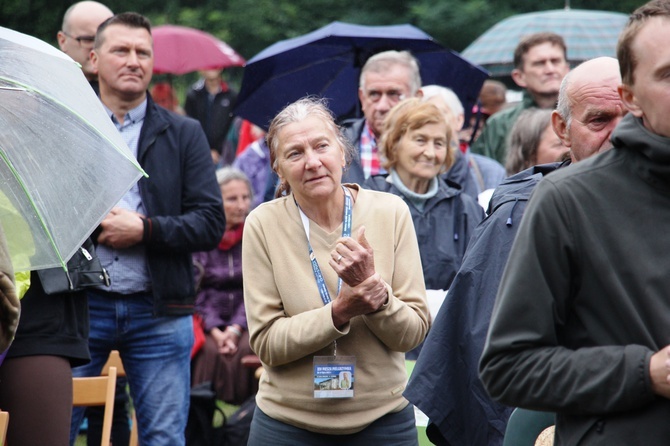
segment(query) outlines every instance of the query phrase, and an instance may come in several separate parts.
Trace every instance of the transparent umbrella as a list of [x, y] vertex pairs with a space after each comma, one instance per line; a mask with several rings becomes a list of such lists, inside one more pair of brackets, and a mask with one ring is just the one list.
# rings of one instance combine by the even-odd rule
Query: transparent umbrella
[[50, 45], [30, 36], [0, 27], [0, 222], [8, 240], [10, 253], [15, 270], [20, 271], [65, 266], [67, 261], [124, 194], [144, 173], [104, 110], [76, 62]]
[[538, 32], [547, 31], [555, 32], [563, 37], [566, 43], [568, 60], [572, 66], [586, 60], [601, 56], [616, 57], [616, 46], [619, 34], [628, 20], [627, 14], [605, 11], [571, 9], [567, 6], [566, 9], [535, 12], [515, 15], [502, 20], [485, 32], [469, 45], [462, 53], [465, 58], [489, 70], [492, 76], [509, 76], [513, 69], [513, 53], [522, 36]]

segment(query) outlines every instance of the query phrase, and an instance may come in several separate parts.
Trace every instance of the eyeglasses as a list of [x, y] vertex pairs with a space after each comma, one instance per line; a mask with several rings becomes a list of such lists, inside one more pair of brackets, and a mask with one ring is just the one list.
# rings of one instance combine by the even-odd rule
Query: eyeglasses
[[93, 45], [95, 40], [95, 36], [82, 36], [76, 37], [69, 34], [64, 31], [61, 32], [68, 37], [77, 41], [79, 45], [85, 48], [91, 48]]

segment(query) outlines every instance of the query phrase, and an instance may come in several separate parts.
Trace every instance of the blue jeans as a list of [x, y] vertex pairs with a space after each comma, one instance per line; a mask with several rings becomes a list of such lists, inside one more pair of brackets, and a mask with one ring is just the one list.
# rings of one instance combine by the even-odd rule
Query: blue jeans
[[414, 407], [409, 403], [404, 409], [395, 413], [390, 413], [380, 418], [358, 433], [346, 435], [328, 435], [311, 432], [282, 422], [269, 417], [257, 407], [252, 420], [248, 446], [339, 446], [343, 445], [354, 446], [382, 445], [389, 446], [418, 446], [418, 436], [415, 424]]
[[[190, 353], [193, 343], [193, 325], [191, 316], [165, 317], [154, 317], [153, 312], [153, 296], [149, 293], [138, 293], [126, 296], [113, 293], [96, 291], [89, 292], [90, 331], [89, 344], [91, 356], [91, 363], [73, 369], [73, 376], [98, 376], [111, 350], [119, 350], [128, 379], [133, 404], [136, 410], [139, 432], [139, 442], [144, 446], [182, 446], [186, 443], [184, 434], [189, 410], [190, 382]], [[71, 434], [71, 445], [76, 437], [83, 418], [84, 408], [75, 408], [73, 412]]]

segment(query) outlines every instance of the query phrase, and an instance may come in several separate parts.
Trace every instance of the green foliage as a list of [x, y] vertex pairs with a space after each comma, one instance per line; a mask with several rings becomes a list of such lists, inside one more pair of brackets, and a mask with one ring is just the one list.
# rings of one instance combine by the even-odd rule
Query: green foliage
[[[117, 12], [133, 10], [148, 15], [154, 24], [174, 23], [203, 29], [226, 41], [248, 59], [275, 41], [303, 34], [335, 20], [372, 25], [412, 23], [436, 38], [439, 42], [457, 50], [462, 50], [480, 34], [498, 21], [513, 14], [541, 10], [562, 8], [567, 0], [368, 0], [364, 2], [345, 0], [334, 2], [330, 0], [110, 0], [102, 2]], [[0, 25], [30, 34], [55, 44], [55, 36], [60, 27], [63, 13], [73, 0], [0, 0]], [[642, 0], [569, 0], [571, 8], [613, 10], [629, 13], [642, 4]]]
[[[314, 30], [334, 20], [371, 25], [383, 25], [403, 23], [414, 24], [448, 47], [461, 51], [479, 35], [503, 18], [518, 13], [561, 8], [567, 3], [574, 9], [614, 10], [629, 13], [642, 4], [642, 0], [519, 0], [368, 0], [364, 2], [347, 0], [227, 0], [101, 0], [116, 12], [135, 11], [148, 15], [154, 25], [169, 23], [199, 28], [209, 32], [227, 42], [247, 60], [276, 41], [297, 36]], [[0, 25], [35, 36], [56, 45], [55, 35], [60, 28], [63, 13], [74, 0], [0, 0]], [[233, 72], [233, 78], [239, 77]]]
[[499, 21], [515, 12], [504, 6], [494, 7], [490, 1], [484, 0], [472, 0], [468, 1], [452, 0], [445, 1], [437, 0], [417, 0], [411, 8], [410, 13], [412, 21], [442, 44], [457, 51], [461, 51], [479, 35]]

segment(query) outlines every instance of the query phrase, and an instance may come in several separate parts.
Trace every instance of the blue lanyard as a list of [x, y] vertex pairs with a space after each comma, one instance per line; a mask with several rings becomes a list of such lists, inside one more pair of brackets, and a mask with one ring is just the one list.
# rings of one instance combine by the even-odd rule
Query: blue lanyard
[[[307, 238], [310, 259], [313, 271], [321, 298], [325, 305], [331, 302], [331, 298], [321, 271], [317, 261], [309, 239], [309, 219], [300, 208], [299, 204], [298, 207]], [[344, 186], [342, 186], [345, 196], [345, 203], [343, 217], [343, 222], [342, 237], [351, 237], [352, 217], [352, 207], [350, 193]], [[342, 281], [340, 277], [338, 280], [338, 293], [339, 293]]]

